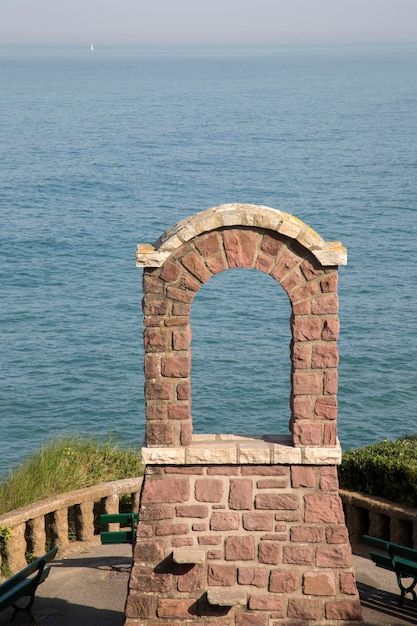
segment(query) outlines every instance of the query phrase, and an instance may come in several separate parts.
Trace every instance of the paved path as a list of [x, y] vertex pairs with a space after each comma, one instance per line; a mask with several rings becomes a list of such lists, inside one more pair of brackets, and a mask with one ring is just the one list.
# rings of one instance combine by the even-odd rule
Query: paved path
[[[38, 626], [123, 626], [124, 610], [131, 559], [131, 549], [129, 545], [91, 546], [87, 549], [80, 547], [84, 551], [71, 553], [66, 558], [55, 560], [49, 578], [39, 587], [33, 610]], [[359, 556], [354, 556], [354, 565], [363, 608], [365, 626], [396, 626], [417, 624], [417, 606], [407, 599], [403, 608], [398, 607], [398, 589], [394, 574], [376, 567], [370, 560]], [[0, 613], [0, 626], [17, 625], [30, 623], [26, 616], [20, 615], [11, 623], [11, 610]]]

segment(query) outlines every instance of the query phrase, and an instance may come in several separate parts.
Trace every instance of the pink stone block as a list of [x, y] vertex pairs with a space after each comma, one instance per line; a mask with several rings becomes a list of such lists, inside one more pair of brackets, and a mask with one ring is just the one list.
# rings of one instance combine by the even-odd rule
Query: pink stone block
[[323, 609], [321, 600], [315, 599], [294, 598], [289, 600], [288, 605], [288, 616], [302, 620], [320, 620], [323, 616]]
[[333, 572], [314, 572], [305, 572], [303, 579], [303, 593], [306, 595], [327, 596], [331, 596], [336, 594], [335, 576]]
[[210, 564], [208, 568], [208, 584], [215, 586], [233, 586], [236, 582], [236, 567], [233, 565], [224, 565]]
[[223, 231], [223, 243], [229, 267], [230, 268], [254, 268], [258, 245], [260, 241], [260, 234], [246, 229], [232, 228]]
[[258, 548], [258, 559], [260, 563], [271, 564], [276, 565], [281, 562], [281, 548], [279, 544], [273, 542], [261, 541]]
[[143, 504], [148, 503], [168, 503], [183, 502], [189, 499], [190, 495], [189, 478], [171, 478], [152, 480], [145, 479], [144, 486], [141, 500]]
[[352, 565], [352, 560], [350, 546], [344, 545], [334, 545], [330, 546], [317, 546], [316, 557], [316, 566], [319, 567], [334, 569], [341, 568], [350, 568]]
[[330, 601], [326, 603], [326, 619], [331, 620], [356, 621], [362, 624], [362, 610], [358, 599], [355, 601]]
[[316, 317], [308, 317], [294, 316], [292, 323], [292, 330], [293, 340], [296, 342], [302, 342], [318, 340], [321, 338], [322, 328], [321, 320]]
[[321, 380], [320, 376], [316, 373], [300, 372], [295, 371], [292, 378], [293, 382], [293, 391], [294, 395], [319, 395], [321, 392]]
[[206, 478], [202, 479], [197, 479], [195, 483], [195, 497], [197, 501], [204, 502], [221, 502], [223, 495], [223, 490], [224, 488], [222, 480]]
[[251, 509], [253, 500], [252, 491], [252, 480], [248, 479], [233, 479], [230, 481], [229, 500], [229, 508], [239, 510]]
[[340, 497], [337, 495], [323, 493], [319, 494], [307, 494], [304, 496], [305, 506], [305, 523], [316, 523], [323, 522], [333, 524], [344, 524], [344, 516]]
[[219, 252], [221, 246], [219, 236], [217, 233], [214, 232], [198, 237], [194, 240], [194, 244], [201, 256], [205, 257], [209, 257]]
[[337, 419], [338, 404], [336, 398], [332, 396], [324, 396], [316, 400], [314, 410], [314, 415], [316, 419], [334, 420]]
[[302, 546], [294, 545], [292, 546], [284, 546], [283, 551], [283, 563], [287, 564], [300, 565], [313, 565], [313, 547], [309, 546]]
[[230, 536], [225, 539], [225, 559], [228, 561], [232, 561], [253, 560], [255, 557], [255, 544], [253, 536]]
[[297, 591], [300, 587], [300, 574], [294, 569], [275, 569], [271, 571], [269, 585], [269, 591], [273, 593], [278, 593], [289, 594]]
[[201, 257], [194, 252], [190, 252], [181, 259], [182, 263], [193, 276], [203, 283], [207, 282], [211, 278], [212, 274], [208, 269]]
[[248, 585], [255, 586], [259, 588], [265, 588], [267, 583], [268, 577], [268, 573], [266, 569], [257, 567], [238, 567], [238, 583], [242, 585]]
[[242, 525], [245, 530], [250, 531], [272, 531], [274, 524], [274, 518], [272, 514], [268, 513], [244, 513], [242, 516]]
[[214, 531], [235, 530], [239, 529], [239, 514], [230, 512], [222, 512], [213, 512], [210, 519], [210, 529]]
[[318, 369], [337, 368], [339, 359], [337, 345], [332, 344], [328, 343], [314, 345], [312, 349], [312, 354], [311, 361], [313, 369]]
[[291, 484], [294, 489], [296, 489], [300, 487], [313, 488], [317, 485], [317, 468], [310, 466], [291, 466]]

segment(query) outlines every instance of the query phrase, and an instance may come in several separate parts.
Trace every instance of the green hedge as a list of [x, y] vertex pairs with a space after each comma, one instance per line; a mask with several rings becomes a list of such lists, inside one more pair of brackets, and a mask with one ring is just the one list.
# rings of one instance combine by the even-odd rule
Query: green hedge
[[362, 448], [346, 451], [343, 455], [341, 464], [339, 468], [339, 482], [342, 489], [357, 491], [370, 495], [382, 497], [400, 504], [417, 507], [417, 436], [406, 436], [395, 441], [387, 440]]

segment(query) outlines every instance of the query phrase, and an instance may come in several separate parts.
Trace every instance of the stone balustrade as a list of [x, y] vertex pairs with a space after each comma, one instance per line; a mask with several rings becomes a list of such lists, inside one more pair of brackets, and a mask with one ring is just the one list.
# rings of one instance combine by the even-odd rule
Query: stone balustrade
[[367, 534], [399, 544], [417, 549], [417, 509], [396, 504], [385, 499], [366, 495], [356, 492], [340, 490], [341, 497], [345, 514], [346, 524], [348, 528], [351, 544], [356, 547], [362, 543], [362, 535]]
[[[137, 477], [104, 483], [91, 487], [77, 490], [46, 499], [7, 513], [0, 516], [0, 529], [11, 529], [11, 537], [7, 540], [0, 556], [13, 574], [27, 565], [27, 554], [42, 556], [47, 549], [57, 546], [61, 554], [68, 550], [72, 542], [99, 542], [99, 529], [95, 523], [100, 513], [118, 513], [122, 495], [131, 495], [131, 511], [138, 512], [142, 477]], [[112, 524], [110, 530], [117, 530], [117, 525]]]

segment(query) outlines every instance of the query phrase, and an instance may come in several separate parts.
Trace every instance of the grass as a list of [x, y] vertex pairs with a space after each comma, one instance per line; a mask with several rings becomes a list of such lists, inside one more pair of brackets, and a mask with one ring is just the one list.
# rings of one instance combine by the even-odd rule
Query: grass
[[120, 449], [109, 440], [104, 443], [76, 436], [59, 437], [46, 444], [37, 452], [29, 456], [0, 483], [0, 514], [13, 510], [40, 500], [70, 491], [95, 485], [104, 482], [142, 475], [143, 469], [140, 451], [131, 449], [127, 450]]

